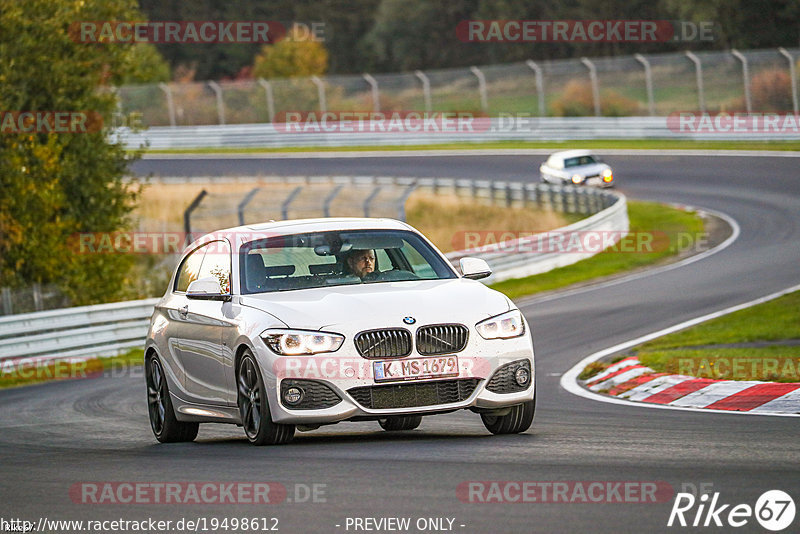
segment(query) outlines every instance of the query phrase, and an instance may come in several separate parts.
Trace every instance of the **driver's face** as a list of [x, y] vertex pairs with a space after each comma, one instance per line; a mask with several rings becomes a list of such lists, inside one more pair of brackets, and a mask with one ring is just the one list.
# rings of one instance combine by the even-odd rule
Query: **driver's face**
[[374, 271], [375, 265], [375, 253], [371, 250], [365, 250], [363, 251], [358, 251], [348, 258], [348, 263], [352, 272], [356, 275], [361, 278]]

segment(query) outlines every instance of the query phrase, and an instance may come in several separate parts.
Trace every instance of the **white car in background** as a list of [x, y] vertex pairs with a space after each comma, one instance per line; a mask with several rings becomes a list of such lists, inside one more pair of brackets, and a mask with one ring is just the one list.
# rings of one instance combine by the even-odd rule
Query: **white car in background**
[[554, 184], [582, 185], [596, 186], [606, 188], [614, 186], [614, 176], [611, 167], [587, 150], [571, 150], [558, 152], [551, 155], [546, 162], [540, 166], [540, 177], [543, 182]]
[[390, 219], [330, 218], [273, 222], [210, 233], [186, 248], [163, 299], [156, 305], [145, 345], [146, 382], [150, 424], [160, 442], [193, 441], [202, 422], [230, 423], [242, 426], [249, 441], [255, 445], [287, 443], [298, 429], [305, 431], [341, 421], [377, 421], [386, 430], [414, 430], [424, 416], [468, 409], [480, 415], [486, 428], [494, 434], [520, 433], [530, 428], [535, 411], [534, 356], [530, 327], [511, 300], [476, 280], [492, 274], [485, 260], [462, 258], [460, 275], [441, 252], [410, 225]]

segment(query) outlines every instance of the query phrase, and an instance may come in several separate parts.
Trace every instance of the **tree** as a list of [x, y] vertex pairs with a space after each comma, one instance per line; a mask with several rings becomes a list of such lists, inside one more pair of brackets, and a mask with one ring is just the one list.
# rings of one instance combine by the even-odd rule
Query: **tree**
[[304, 77], [323, 74], [327, 71], [328, 53], [323, 44], [306, 36], [297, 28], [291, 28], [284, 39], [275, 44], [265, 45], [255, 60], [253, 71], [254, 77], [271, 78], [281, 78]]
[[[124, 176], [133, 157], [119, 144], [110, 143], [105, 129], [90, 130], [86, 133], [60, 133], [5, 131], [0, 135], [0, 286], [22, 287], [34, 283], [57, 284], [76, 304], [105, 301], [125, 296], [126, 277], [133, 259], [123, 254], [82, 254], [72, 246], [75, 235], [86, 232], [114, 232], [127, 227], [137, 194], [136, 184], [129, 184]], [[146, 80], [148, 76], [135, 56], [136, 47], [129, 44], [81, 42], [70, 33], [70, 23], [78, 21], [143, 20], [134, 0], [25, 0], [0, 0], [0, 111], [7, 112], [71, 112], [84, 117], [101, 117], [104, 124], [111, 124], [117, 101], [111, 87], [129, 79]]]

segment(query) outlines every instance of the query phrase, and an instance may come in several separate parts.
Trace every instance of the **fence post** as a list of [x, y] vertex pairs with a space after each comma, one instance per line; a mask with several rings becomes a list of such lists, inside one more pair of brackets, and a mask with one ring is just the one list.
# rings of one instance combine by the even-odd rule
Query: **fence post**
[[192, 237], [191, 222], [191, 213], [197, 208], [208, 193], [205, 189], [203, 189], [184, 212], [184, 223], [185, 241], [185, 245], [189, 245], [193, 241]]
[[321, 114], [327, 112], [327, 107], [325, 91], [324, 82], [317, 76], [311, 76], [311, 80], [317, 88], [319, 105]]
[[3, 311], [4, 315], [11, 315], [13, 312], [13, 306], [12, 302], [10, 289], [7, 287], [3, 287], [0, 293], [2, 293], [2, 299]]
[[800, 107], [798, 104], [798, 96], [797, 77], [795, 63], [794, 59], [791, 55], [785, 48], [782, 47], [777, 50], [789, 61], [789, 70], [791, 82], [791, 87], [793, 106], [793, 110], [795, 114], [800, 113]]
[[370, 207], [371, 203], [377, 196], [380, 192], [382, 188], [381, 186], [376, 186], [363, 202], [363, 209], [364, 217], [370, 217]]
[[488, 114], [488, 99], [486, 79], [484, 75], [480, 69], [475, 66], [471, 66], [470, 71], [476, 76], [478, 80], [478, 84], [481, 106], [482, 110]]
[[265, 92], [267, 108], [270, 122], [274, 122], [275, 113], [274, 102], [274, 96], [272, 88], [271, 83], [266, 80], [262, 78], [258, 78], [258, 83], [264, 88]]
[[325, 218], [330, 217], [330, 206], [333, 201], [338, 194], [344, 186], [342, 183], [334, 188], [330, 194], [324, 199], [323, 206], [323, 212]]
[[371, 75], [365, 72], [362, 76], [366, 82], [370, 85], [371, 90], [371, 94], [373, 106], [373, 112], [380, 112], [380, 105], [379, 88], [377, 80]]
[[585, 57], [581, 57], [581, 61], [589, 70], [590, 78], [592, 89], [594, 108], [594, 114], [599, 117], [601, 115], [601, 111], [599, 89], [597, 74], [595, 64]]
[[641, 54], [635, 54], [634, 58], [643, 65], [645, 73], [646, 89], [647, 93], [649, 114], [651, 116], [655, 116], [655, 109], [651, 67], [649, 61]]
[[225, 118], [225, 113], [223, 97], [222, 89], [220, 85], [215, 81], [209, 81], [208, 84], [211, 89], [215, 92], [216, 96], [216, 102], [218, 114], [218, 121], [220, 125], [224, 125], [226, 123]]
[[168, 111], [170, 122], [170, 127], [176, 127], [176, 114], [171, 87], [167, 84], [162, 82], [157, 85], [165, 94], [167, 102]]
[[423, 89], [423, 93], [425, 105], [426, 112], [430, 113], [432, 109], [432, 103], [431, 96], [430, 83], [428, 77], [420, 70], [416, 70], [414, 73], [417, 78], [421, 81]]
[[245, 209], [247, 205], [258, 192], [260, 189], [260, 187], [256, 187], [249, 192], [247, 194], [240, 203], [237, 207], [238, 218], [240, 226], [245, 224], [244, 213]]
[[543, 117], [546, 116], [546, 112], [544, 91], [542, 70], [534, 60], [528, 60], [524, 63], [534, 72], [535, 77], [535, 81], [538, 99], [539, 115]]
[[34, 303], [34, 307], [35, 311], [42, 311], [44, 307], [42, 298], [41, 287], [39, 283], [34, 283], [32, 286], [32, 294]]
[[283, 202], [281, 206], [281, 212], [283, 220], [287, 220], [289, 207], [291, 203], [297, 196], [301, 192], [303, 188], [302, 186], [297, 186], [286, 198]]
[[397, 205], [398, 213], [398, 219], [405, 222], [406, 218], [405, 204], [410, 196], [414, 191], [417, 187], [417, 183], [415, 182], [408, 186], [401, 197], [398, 201]]
[[695, 65], [696, 79], [698, 94], [698, 101], [701, 113], [706, 111], [703, 82], [702, 64], [698, 56], [690, 51], [686, 51], [685, 54]]
[[747, 58], [736, 49], [731, 50], [732, 55], [738, 59], [742, 64], [742, 69], [744, 86], [744, 90], [746, 110], [748, 114], [752, 113], [752, 108], [749, 73], [749, 68]]

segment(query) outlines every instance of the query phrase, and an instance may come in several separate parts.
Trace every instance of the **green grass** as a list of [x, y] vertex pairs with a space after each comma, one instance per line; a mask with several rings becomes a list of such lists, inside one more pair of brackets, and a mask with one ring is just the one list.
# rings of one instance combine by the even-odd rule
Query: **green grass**
[[[656, 263], [677, 254], [684, 248], [694, 246], [694, 237], [703, 233], [704, 227], [702, 219], [696, 214], [656, 203], [649, 202], [629, 201], [628, 210], [631, 232], [654, 233], [662, 238], [669, 237], [669, 246], [665, 241], [659, 246], [653, 246], [653, 252], [620, 252], [620, 248], [616, 246], [592, 257], [574, 264], [537, 275], [518, 279], [507, 280], [493, 284], [492, 288], [502, 292], [513, 299], [540, 292], [562, 288], [573, 284], [611, 275]], [[691, 236], [693, 240], [683, 239], [679, 249], [679, 235]]]
[[[657, 371], [707, 378], [737, 380], [758, 380], [784, 382], [800, 382], [800, 346], [774, 344], [783, 340], [800, 340], [800, 292], [795, 292], [774, 300], [712, 320], [707, 322], [651, 341], [633, 349], [643, 364]], [[760, 343], [759, 347], [730, 347], [725, 345], [739, 343]]]
[[511, 141], [502, 141], [483, 143], [450, 143], [419, 145], [335, 147], [327, 146], [271, 148], [265, 147], [243, 148], [219, 148], [171, 149], [149, 150], [149, 154], [189, 154], [240, 153], [245, 154], [256, 153], [295, 152], [387, 151], [418, 150], [523, 149], [546, 149], [561, 150], [565, 148], [576, 149], [650, 149], [663, 150], [678, 149], [701, 150], [759, 150], [800, 151], [800, 141], [773, 141], [769, 142], [739, 141], [701, 141], [664, 139], [666, 140], [587, 140], [531, 142]]
[[[725, 344], [762, 341], [773, 341], [787, 339], [800, 339], [800, 292], [795, 292], [771, 301], [724, 316], [687, 329], [667, 335], [642, 345], [638, 350], [649, 351], [703, 345]], [[800, 353], [800, 348], [794, 348], [795, 353]]]
[[40, 367], [35, 367], [31, 365], [25, 365], [13, 367], [8, 364], [0, 367], [0, 389], [13, 387], [24, 386], [55, 380], [83, 379], [96, 377], [108, 372], [115, 372], [141, 365], [143, 361], [143, 349], [132, 349], [125, 353], [117, 356], [96, 358], [82, 362], [75, 363], [61, 362], [51, 362]]

